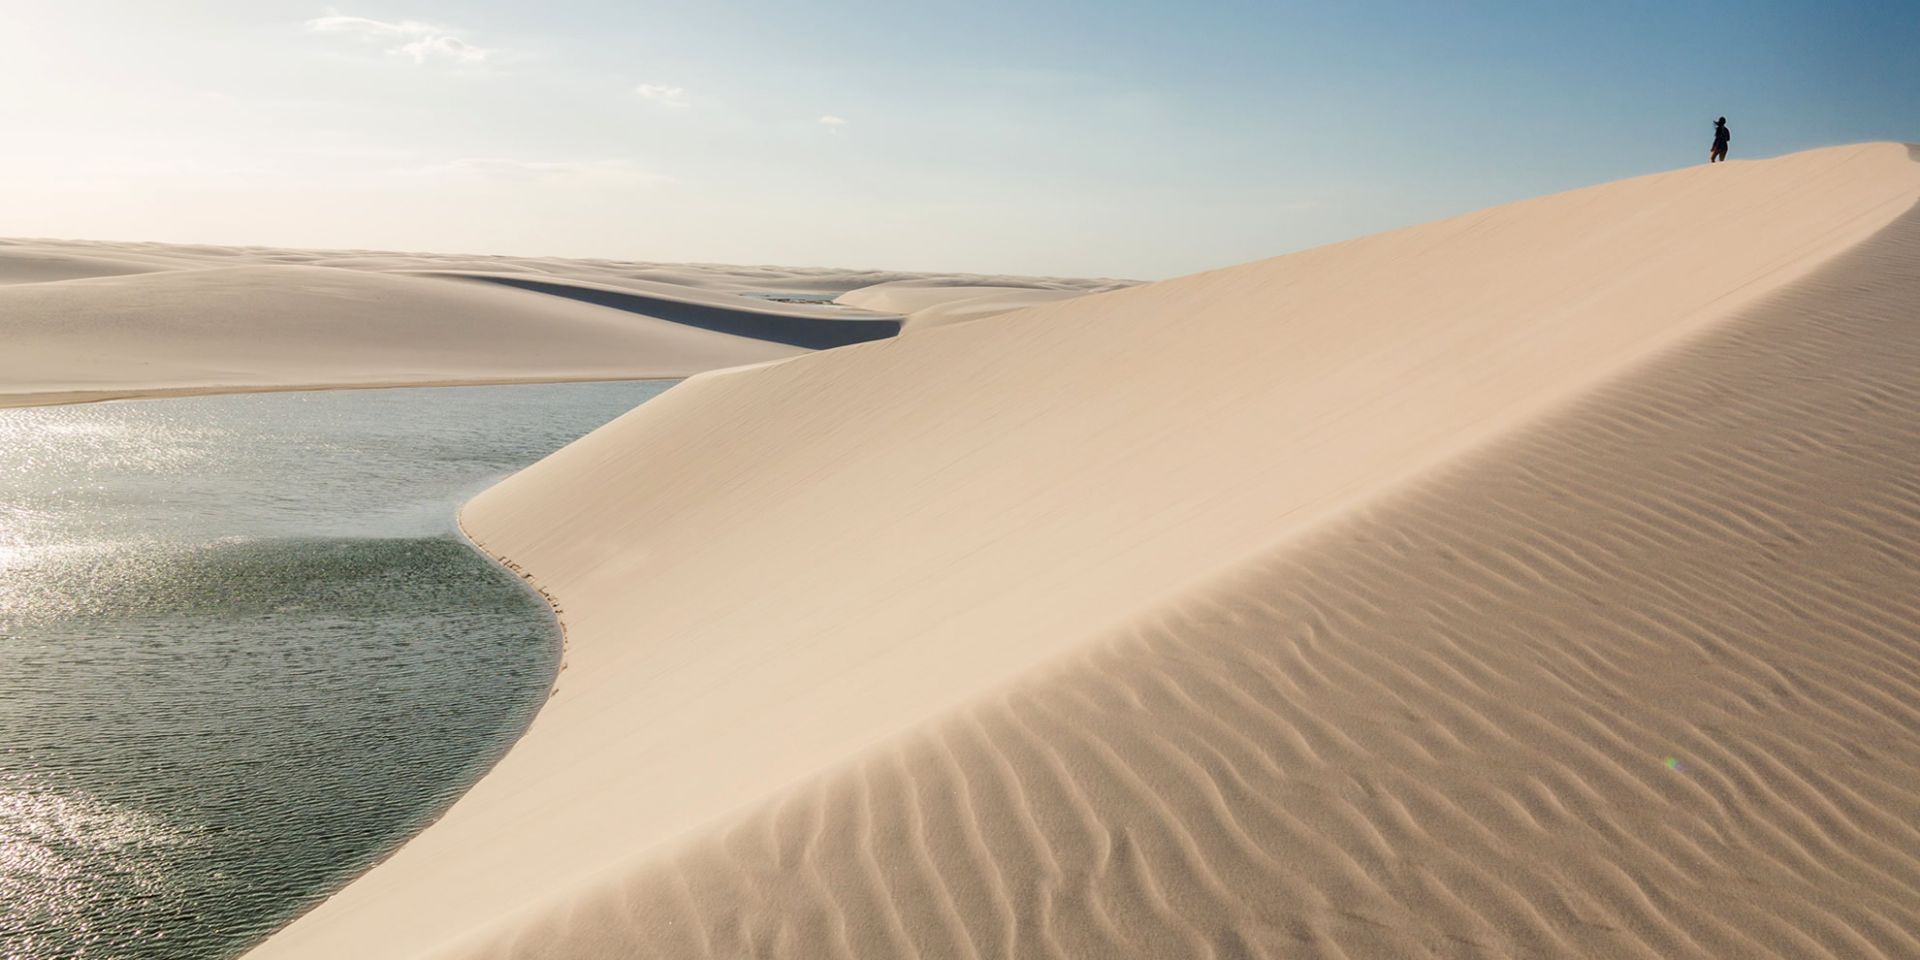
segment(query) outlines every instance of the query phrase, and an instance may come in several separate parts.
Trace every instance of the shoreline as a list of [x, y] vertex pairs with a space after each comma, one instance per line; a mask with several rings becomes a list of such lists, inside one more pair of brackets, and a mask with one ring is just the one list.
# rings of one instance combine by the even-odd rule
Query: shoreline
[[[569, 646], [568, 627], [558, 600], [529, 573], [523, 571], [507, 557], [495, 554], [473, 536], [464, 522], [465, 501], [454, 507], [452, 530], [456, 539], [474, 554], [511, 578], [515, 588], [542, 601], [553, 631], [554, 669], [545, 694], [529, 714], [526, 721], [503, 748], [491, 758], [484, 769], [439, 812], [370, 862], [352, 878], [316, 902], [306, 911], [267, 932], [244, 949], [238, 956], [249, 954], [343, 890], [396, 855], [418, 836], [441, 821], [473, 786], [491, 774], [524, 737], [546, 706], [559, 692]], [[561, 382], [617, 382], [613, 381], [556, 381]], [[457, 386], [494, 384], [452, 384]]]
[[576, 376], [494, 377], [356, 383], [331, 382], [276, 385], [218, 385], [59, 391], [8, 394], [0, 392], [0, 410], [113, 402], [117, 401], [296, 392], [327, 392], [341, 390], [364, 390], [592, 383], [678, 381], [686, 378], [672, 375], [613, 376], [583, 374]]
[[[568, 625], [558, 599], [530, 573], [521, 569], [518, 564], [503, 554], [496, 554], [473, 535], [466, 525], [463, 514], [466, 504], [461, 502], [454, 512], [454, 529], [458, 537], [466, 546], [501, 570], [511, 575], [521, 588], [539, 599], [545, 604], [556, 633], [557, 653], [553, 678], [540, 708], [535, 710], [528, 722], [529, 728], [547, 701], [559, 693], [561, 678], [567, 667], [566, 657], [570, 644]], [[513, 739], [517, 744], [525, 732], [524, 727], [520, 735]]]

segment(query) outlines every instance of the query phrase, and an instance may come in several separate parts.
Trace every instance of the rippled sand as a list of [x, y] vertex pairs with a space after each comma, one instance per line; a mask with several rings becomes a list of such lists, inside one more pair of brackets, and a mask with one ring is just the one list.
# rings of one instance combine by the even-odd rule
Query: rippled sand
[[658, 861], [599, 883], [512, 933], [459, 954], [508, 957], [1492, 956], [1703, 957], [1920, 956], [1920, 464], [1920, 215], [1908, 214], [1882, 237], [1722, 331], [1598, 392], [1569, 411], [1166, 605], [1090, 649], [722, 824]]
[[544, 587], [564, 610], [570, 645], [556, 694], [515, 749], [439, 823], [254, 955], [495, 957], [830, 956], [1911, 956], [1920, 944], [1920, 482], [1920, 168], [1903, 145], [1877, 144], [1685, 170], [1577, 191], [1223, 271], [1055, 304], [760, 368], [698, 377], [483, 494], [465, 510], [470, 531]]

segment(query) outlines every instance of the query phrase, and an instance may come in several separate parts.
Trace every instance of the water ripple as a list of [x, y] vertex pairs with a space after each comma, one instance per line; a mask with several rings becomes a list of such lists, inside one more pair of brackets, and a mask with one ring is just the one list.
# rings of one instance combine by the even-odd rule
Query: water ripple
[[544, 698], [558, 653], [546, 605], [456, 539], [450, 517], [464, 495], [659, 392], [661, 384], [591, 384], [273, 395], [0, 411], [0, 955], [12, 960], [223, 957], [238, 952], [354, 876], [439, 813], [512, 742]]

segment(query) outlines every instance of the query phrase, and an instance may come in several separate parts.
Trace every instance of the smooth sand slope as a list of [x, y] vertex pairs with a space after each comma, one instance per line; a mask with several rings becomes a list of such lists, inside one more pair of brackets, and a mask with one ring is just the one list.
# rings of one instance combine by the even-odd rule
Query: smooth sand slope
[[71, 254], [31, 249], [11, 249], [0, 246], [0, 284], [34, 283], [151, 272], [165, 268], [139, 261]]
[[[676, 377], [895, 335], [904, 319], [899, 315], [826, 303], [783, 302], [794, 297], [826, 297], [904, 278], [930, 288], [1016, 282], [1008, 278], [495, 257], [470, 257], [51, 241], [0, 241], [0, 406], [204, 392], [426, 384]], [[1069, 296], [1112, 285], [1109, 281], [1029, 280]]]
[[1081, 281], [1072, 283], [1039, 281], [1020, 285], [990, 285], [958, 284], [933, 280], [903, 280], [860, 288], [836, 297], [839, 304], [904, 316], [904, 331], [914, 331], [965, 322], [1111, 289], [1119, 289], [1131, 284], [1117, 282], [1092, 286], [1098, 281]]
[[1920, 425], [1920, 165], [1884, 143], [1688, 170], [1577, 191], [1277, 259], [694, 380], [484, 493], [464, 513], [469, 531], [556, 596], [570, 635], [559, 689], [521, 743], [437, 824], [255, 954], [281, 956], [1909, 956], [1920, 942]]
[[1908, 215], [1881, 239], [1729, 326], [1584, 400], [1571, 410], [1137, 619], [1112, 639], [702, 834], [686, 845], [456, 953], [500, 957], [1116, 957], [1920, 957], [1920, 471], [1920, 216]]
[[43, 402], [142, 395], [317, 387], [663, 377], [791, 356], [801, 352], [786, 345], [730, 336], [530, 292], [465, 283], [307, 266], [247, 265], [0, 287], [0, 315], [9, 349], [0, 356], [0, 403]]

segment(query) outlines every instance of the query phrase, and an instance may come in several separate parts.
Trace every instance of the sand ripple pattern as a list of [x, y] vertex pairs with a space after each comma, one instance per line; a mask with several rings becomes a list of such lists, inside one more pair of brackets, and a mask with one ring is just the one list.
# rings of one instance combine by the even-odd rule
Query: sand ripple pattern
[[1880, 957], [1920, 957], [1920, 315], [1920, 213], [1914, 213], [1767, 303], [1535, 424], [1175, 603], [1125, 632], [686, 841], [452, 954], [509, 957]]

